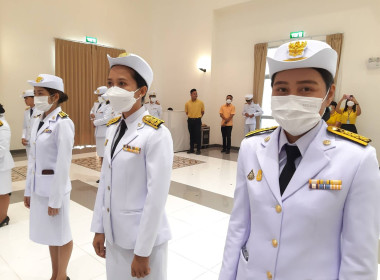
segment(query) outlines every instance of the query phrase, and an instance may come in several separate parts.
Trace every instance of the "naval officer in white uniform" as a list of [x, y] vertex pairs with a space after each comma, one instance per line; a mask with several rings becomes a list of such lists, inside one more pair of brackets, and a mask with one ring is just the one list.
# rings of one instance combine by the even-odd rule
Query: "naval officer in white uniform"
[[34, 90], [27, 90], [23, 92], [22, 96], [26, 105], [29, 106], [25, 111], [24, 113], [24, 117], [22, 135], [22, 140], [21, 138], [22, 145], [24, 145], [26, 149], [27, 156], [29, 156], [30, 145], [29, 141], [30, 139], [31, 129], [35, 120], [37, 119], [37, 117], [41, 112], [37, 110], [36, 110], [34, 102]]
[[263, 112], [261, 108], [261, 107], [253, 102], [253, 94], [249, 94], [245, 96], [246, 104], [245, 102], [242, 114], [245, 118], [245, 122], [244, 131], [245, 134], [256, 129], [256, 117], [262, 116]]
[[149, 92], [149, 102], [145, 103], [144, 107], [148, 110], [149, 114], [155, 117], [160, 119], [161, 117], [162, 111], [162, 107], [157, 99], [156, 93], [155, 92], [151, 92], [150, 94]]
[[12, 169], [14, 166], [14, 162], [12, 156], [10, 152], [11, 132], [10, 127], [6, 120], [4, 116], [5, 110], [0, 103], [0, 227], [2, 227], [9, 224], [10, 219], [7, 214], [10, 201], [10, 195], [12, 191], [12, 179], [11, 177]]
[[107, 127], [107, 123], [114, 117], [112, 108], [109, 101], [103, 97], [107, 90], [107, 86], [102, 86], [97, 88], [93, 93], [98, 95], [98, 102], [95, 102], [94, 107], [92, 111], [93, 115], [93, 124], [95, 128], [96, 148], [97, 154], [101, 159], [101, 163], [104, 155], [105, 139]]
[[321, 119], [326, 107], [331, 103], [335, 90], [333, 80], [336, 70], [337, 54], [325, 42], [309, 41], [288, 43], [280, 46], [273, 58], [268, 58], [269, 68], [272, 81], [272, 108], [273, 118], [281, 125], [276, 129], [263, 129], [251, 133], [242, 142], [239, 154], [234, 207], [231, 215], [219, 280], [261, 280], [265, 279], [286, 280], [377, 280], [379, 227], [380, 217], [380, 184], [379, 167], [374, 148], [368, 145], [369, 139], [337, 128], [329, 127]]
[[[100, 256], [106, 258], [107, 280], [124, 280], [140, 278], [152, 280], [167, 280], [167, 264], [168, 244], [171, 234], [165, 210], [165, 205], [169, 190], [173, 156], [173, 143], [169, 130], [163, 125], [161, 120], [149, 115], [144, 106], [144, 98], [153, 80], [153, 73], [151, 68], [145, 60], [134, 54], [123, 54], [116, 58], [108, 57], [110, 68], [107, 84], [109, 88], [106, 94], [115, 112], [122, 112], [121, 116], [109, 121], [105, 144], [105, 150], [99, 187], [97, 195], [91, 229], [95, 234], [93, 243], [96, 253]], [[106, 251], [104, 245], [106, 239]]]
[[68, 97], [64, 92], [63, 80], [59, 77], [46, 74], [40, 74], [35, 81], [27, 81], [34, 87], [36, 108], [43, 112], [33, 126], [30, 139], [31, 147], [28, 163], [28, 167], [24, 201], [25, 206], [30, 209], [30, 239], [38, 244], [49, 245], [52, 267], [52, 280], [64, 280], [68, 279], [66, 272], [73, 246], [72, 238], [69, 220], [69, 210], [71, 183], [69, 176], [74, 140], [74, 125], [66, 113], [62, 112], [60, 104], [67, 101]]

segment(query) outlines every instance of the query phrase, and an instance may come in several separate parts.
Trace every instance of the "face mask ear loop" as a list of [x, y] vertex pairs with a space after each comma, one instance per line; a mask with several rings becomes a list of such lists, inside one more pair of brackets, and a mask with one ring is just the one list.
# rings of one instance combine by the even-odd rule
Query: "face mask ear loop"
[[324, 102], [329, 94], [329, 92], [331, 88], [332, 87], [330, 87], [327, 92], [324, 98], [323, 97], [322, 104]]

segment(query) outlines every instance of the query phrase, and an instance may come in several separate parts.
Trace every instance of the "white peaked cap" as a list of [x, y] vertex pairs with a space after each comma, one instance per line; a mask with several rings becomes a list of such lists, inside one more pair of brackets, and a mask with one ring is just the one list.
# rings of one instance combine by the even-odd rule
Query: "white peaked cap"
[[60, 77], [52, 75], [46, 74], [41, 74], [34, 80], [28, 80], [28, 83], [33, 86], [39, 87], [43, 87], [55, 89], [60, 91], [64, 92], [64, 86], [63, 81]]
[[97, 90], [94, 91], [94, 94], [101, 95], [102, 95], [109, 89], [105, 86], [100, 86], [102, 87], [98, 87]]
[[34, 90], [25, 90], [22, 95], [21, 97], [23, 98], [28, 97], [34, 97]]

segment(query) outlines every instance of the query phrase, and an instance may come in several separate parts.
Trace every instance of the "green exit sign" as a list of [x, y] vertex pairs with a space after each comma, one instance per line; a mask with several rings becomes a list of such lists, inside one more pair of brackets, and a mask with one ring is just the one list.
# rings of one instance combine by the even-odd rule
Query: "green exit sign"
[[97, 38], [93, 37], [86, 36], [86, 42], [92, 43], [96, 44], [97, 42]]
[[305, 33], [304, 31], [299, 31], [295, 32], [292, 32], [291, 31], [290, 36], [291, 40], [293, 38], [300, 38], [304, 37]]

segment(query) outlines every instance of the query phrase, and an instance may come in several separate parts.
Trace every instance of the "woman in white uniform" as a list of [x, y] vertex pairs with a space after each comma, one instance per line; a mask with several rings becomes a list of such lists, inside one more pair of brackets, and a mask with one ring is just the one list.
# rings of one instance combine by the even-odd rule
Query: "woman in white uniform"
[[69, 220], [69, 209], [71, 185], [69, 175], [74, 139], [74, 125], [66, 113], [62, 112], [60, 104], [67, 101], [68, 97], [64, 92], [63, 80], [56, 76], [45, 74], [40, 74], [35, 81], [27, 81], [34, 87], [35, 95], [35, 105], [37, 109], [43, 112], [33, 126], [31, 134], [31, 145], [26, 184], [24, 202], [25, 206], [30, 209], [30, 240], [40, 244], [49, 245], [52, 267], [52, 280], [64, 280], [68, 279], [66, 272], [73, 246], [72, 238]]
[[[154, 280], [167, 280], [167, 245], [171, 235], [167, 217], [164, 209], [169, 189], [173, 157], [173, 144], [169, 130], [162, 125], [163, 121], [149, 115], [144, 106], [144, 98], [153, 80], [153, 72], [147, 62], [137, 55], [131, 54], [124, 54], [116, 58], [108, 57], [111, 69], [108, 78], [109, 89], [106, 94], [115, 112], [122, 112], [121, 116], [109, 121], [105, 144], [105, 151], [91, 229], [95, 234], [93, 244], [95, 250], [98, 255], [106, 259], [107, 280], [125, 280], [139, 278]], [[107, 251], [103, 246], [106, 240]]]
[[2, 105], [0, 103], [0, 227], [2, 227], [9, 224], [10, 219], [7, 214], [10, 201], [10, 196], [12, 189], [12, 184], [11, 171], [14, 166], [14, 162], [10, 152], [10, 148], [11, 132], [10, 128], [4, 116], [5, 111]]

